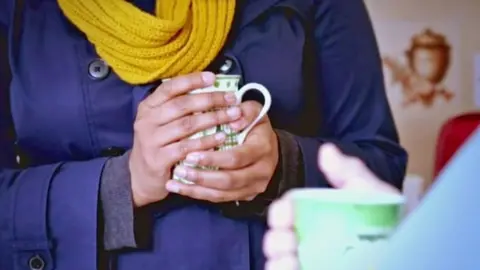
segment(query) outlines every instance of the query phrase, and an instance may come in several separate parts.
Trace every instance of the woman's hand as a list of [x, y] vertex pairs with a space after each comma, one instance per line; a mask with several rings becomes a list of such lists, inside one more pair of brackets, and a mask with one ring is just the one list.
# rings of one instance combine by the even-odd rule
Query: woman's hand
[[[134, 140], [129, 163], [134, 203], [137, 207], [145, 205], [161, 200], [167, 196], [168, 192], [165, 188], [166, 181], [171, 178], [171, 171], [173, 166], [192, 152], [207, 150], [222, 144], [225, 139], [225, 134], [217, 134], [197, 139], [188, 139], [189, 136], [211, 127], [236, 121], [241, 118], [241, 110], [237, 107], [233, 107], [227, 110], [222, 110], [207, 112], [212, 109], [226, 107], [236, 104], [236, 97], [231, 93], [218, 92], [187, 95], [192, 90], [209, 86], [215, 82], [215, 75], [211, 73], [196, 73], [171, 79], [163, 83], [148, 97], [139, 105], [134, 127]], [[198, 112], [205, 112], [207, 113], [194, 114]]]
[[[300, 269], [298, 263], [296, 253], [297, 249], [297, 245], [293, 229], [294, 219], [294, 214], [292, 200], [288, 193], [270, 206], [268, 217], [269, 230], [266, 234], [264, 240], [264, 252], [267, 259], [266, 270], [295, 270]], [[319, 153], [319, 167], [324, 173], [329, 182], [334, 188], [378, 192], [400, 193], [397, 189], [387, 184], [376, 177], [360, 159], [347, 156], [342, 153], [333, 145], [328, 144], [321, 147]]]
[[[196, 185], [187, 185], [174, 181], [169, 181], [167, 187], [169, 191], [197, 199], [215, 202], [221, 202], [245, 200], [251, 200], [266, 190], [278, 163], [278, 147], [277, 138], [267, 117], [264, 117], [251, 131], [243, 144], [226, 151], [198, 151], [187, 155], [187, 161], [196, 165], [218, 167], [219, 171], [209, 170], [199, 170], [189, 167], [177, 167], [173, 174], [191, 181]], [[262, 107], [258, 102], [248, 101], [240, 105], [244, 116], [230, 125], [236, 130], [242, 130], [258, 116]]]

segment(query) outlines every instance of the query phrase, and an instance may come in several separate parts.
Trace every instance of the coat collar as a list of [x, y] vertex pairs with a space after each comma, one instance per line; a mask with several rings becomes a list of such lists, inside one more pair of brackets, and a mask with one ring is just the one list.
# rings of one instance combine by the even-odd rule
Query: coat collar
[[252, 21], [265, 11], [267, 10], [279, 2], [283, 1], [281, 0], [242, 0], [244, 1], [240, 1], [244, 6], [239, 18], [239, 27], [240, 29]]
[[238, 24], [239, 29], [241, 29], [252, 21], [264, 12], [273, 7], [277, 5], [282, 5], [287, 6], [297, 11], [299, 15], [304, 16], [304, 19], [307, 19], [307, 14], [312, 10], [313, 4], [313, 0], [237, 0], [243, 5], [243, 9], [240, 14]]

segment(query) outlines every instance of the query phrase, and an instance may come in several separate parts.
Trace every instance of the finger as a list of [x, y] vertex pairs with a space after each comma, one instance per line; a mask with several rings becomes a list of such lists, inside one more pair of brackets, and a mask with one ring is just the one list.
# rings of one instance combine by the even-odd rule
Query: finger
[[216, 78], [214, 74], [210, 72], [199, 72], [190, 74], [179, 76], [163, 82], [151, 95], [146, 98], [144, 103], [151, 107], [159, 106], [160, 105], [176, 96], [184, 94], [196, 89], [202, 88], [210, 86], [214, 83]]
[[[194, 113], [201, 113], [220, 108], [225, 108], [236, 103], [236, 98], [234, 93], [224, 92], [212, 92], [208, 93], [204, 93], [184, 95], [173, 98], [159, 107], [155, 107], [150, 113], [153, 114], [156, 120], [156, 124], [163, 125], [181, 117]], [[232, 121], [240, 119], [241, 109], [237, 107], [239, 117], [232, 119]]]
[[211, 188], [216, 190], [227, 191], [236, 191], [244, 189], [248, 190], [248, 196], [243, 198], [248, 200], [249, 196], [255, 196], [264, 192], [271, 175], [268, 174], [269, 170], [264, 168], [268, 167], [263, 162], [259, 162], [243, 169], [235, 170], [210, 170], [198, 169], [188, 166], [177, 166], [174, 171], [175, 175], [181, 178], [186, 179], [200, 186]]
[[208, 188], [223, 191], [227, 191], [240, 189], [246, 187], [251, 181], [241, 181], [246, 178], [245, 172], [239, 171], [210, 170], [195, 169], [189, 166], [177, 166], [174, 170], [174, 175], [182, 179], [185, 179], [194, 183], [197, 185]]
[[221, 144], [225, 142], [226, 137], [224, 133], [217, 133], [217, 134], [206, 136], [200, 138], [194, 139], [186, 139], [169, 145], [165, 147], [162, 154], [169, 158], [169, 164], [172, 165], [184, 159], [187, 154], [191, 152], [197, 151], [201, 151], [214, 148]]
[[248, 127], [249, 123], [244, 117], [241, 117], [241, 118], [229, 124], [230, 128], [234, 131], [239, 132], [243, 130], [247, 127]]
[[300, 268], [297, 258], [295, 255], [286, 255], [286, 256], [276, 259], [267, 261], [265, 266], [265, 270], [299, 270]]
[[332, 144], [325, 144], [320, 147], [318, 160], [320, 168], [326, 176], [327, 180], [333, 187], [338, 188], [342, 188], [346, 183], [348, 177], [345, 173], [352, 173], [349, 171], [354, 168], [347, 167], [345, 163], [347, 161], [344, 155], [340, 153], [336, 146]]
[[330, 184], [337, 188], [342, 188], [350, 183], [348, 182], [356, 181], [360, 177], [362, 182], [379, 181], [379, 179], [372, 175], [362, 161], [357, 158], [347, 156], [342, 153], [337, 147], [332, 144], [326, 144], [321, 147], [319, 153], [320, 168], [325, 174]]
[[293, 230], [280, 230], [274, 229], [276, 230], [271, 230], [266, 233], [264, 238], [263, 247], [264, 253], [267, 259], [276, 259], [295, 254], [296, 252], [297, 243], [295, 235]]
[[350, 189], [370, 191], [381, 191], [399, 193], [396, 189], [379, 179], [365, 164], [365, 163], [358, 158], [345, 155], [335, 146], [332, 144], [326, 144], [320, 148], [319, 155], [319, 166], [326, 176], [327, 180], [334, 188]]
[[[187, 155], [186, 159], [190, 164], [204, 166], [209, 166], [227, 170], [235, 170], [243, 168], [249, 166], [261, 158], [262, 156], [267, 150], [264, 150], [262, 146], [255, 144], [242, 144], [244, 145], [239, 145], [231, 149], [223, 151], [195, 152]], [[265, 146], [268, 144], [262, 144]]]
[[185, 116], [161, 127], [156, 130], [157, 137], [161, 145], [167, 145], [173, 142], [187, 138], [195, 134], [212, 128], [219, 125], [229, 123], [232, 119], [236, 119], [240, 117], [240, 111], [237, 106], [231, 108], [204, 113]]
[[271, 228], [278, 229], [289, 229], [293, 228], [294, 218], [294, 212], [293, 205], [292, 201], [288, 198], [282, 198], [274, 202], [270, 206], [268, 212], [267, 218], [268, 224]]
[[222, 191], [209, 188], [197, 185], [192, 185], [184, 184], [174, 180], [171, 180], [166, 183], [166, 189], [170, 192], [174, 193], [195, 199], [200, 200], [209, 201], [215, 203], [228, 202], [232, 201], [247, 197], [247, 193], [246, 190], [230, 191]]
[[[259, 103], [255, 101], [247, 101], [242, 103], [241, 102], [240, 107], [242, 111], [242, 115], [243, 117], [236, 121], [230, 124], [231, 128], [237, 131], [243, 130], [244, 129], [257, 118], [260, 113], [262, 109], [262, 105]], [[266, 120], [267, 118], [268, 117], [264, 117], [259, 123]]]

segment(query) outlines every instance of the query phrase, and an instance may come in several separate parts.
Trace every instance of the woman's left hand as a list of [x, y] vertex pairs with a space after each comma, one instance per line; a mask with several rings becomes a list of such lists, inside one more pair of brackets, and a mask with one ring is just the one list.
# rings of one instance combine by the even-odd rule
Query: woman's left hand
[[[173, 173], [196, 184], [188, 185], [172, 180], [167, 183], [167, 189], [171, 192], [197, 199], [209, 201], [217, 203], [221, 202], [251, 200], [266, 190], [275, 171], [278, 161], [279, 152], [277, 138], [268, 118], [265, 116], [250, 132], [243, 144], [226, 151], [213, 151], [192, 153], [187, 156], [187, 162], [202, 166], [209, 166], [218, 167], [219, 171], [209, 170], [199, 170], [185, 166], [178, 166]], [[254, 101], [247, 101], [240, 104], [244, 117], [230, 125], [236, 130], [242, 130], [256, 118], [262, 108], [260, 104]]]

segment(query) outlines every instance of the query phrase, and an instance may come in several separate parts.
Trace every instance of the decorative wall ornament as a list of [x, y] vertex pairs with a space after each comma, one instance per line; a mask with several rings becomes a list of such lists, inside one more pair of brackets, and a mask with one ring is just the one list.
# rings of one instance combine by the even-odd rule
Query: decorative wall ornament
[[437, 99], [443, 99], [448, 103], [455, 95], [452, 91], [442, 84], [449, 70], [451, 59], [451, 47], [446, 37], [441, 34], [436, 32], [429, 28], [425, 29], [411, 37], [410, 45], [403, 56], [404, 61], [398, 57], [387, 55], [382, 58], [383, 63], [391, 73], [391, 86], [401, 86], [403, 97], [402, 106], [407, 107], [414, 104], [420, 104], [426, 107], [431, 107]]

